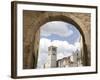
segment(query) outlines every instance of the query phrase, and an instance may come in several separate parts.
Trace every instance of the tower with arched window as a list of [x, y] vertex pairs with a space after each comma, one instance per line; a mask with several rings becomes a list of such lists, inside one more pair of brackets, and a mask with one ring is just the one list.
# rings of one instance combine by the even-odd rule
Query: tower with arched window
[[56, 63], [57, 55], [57, 47], [53, 46], [49, 46], [51, 47], [48, 47], [48, 56], [45, 66], [45, 68], [52, 68], [56, 67]]

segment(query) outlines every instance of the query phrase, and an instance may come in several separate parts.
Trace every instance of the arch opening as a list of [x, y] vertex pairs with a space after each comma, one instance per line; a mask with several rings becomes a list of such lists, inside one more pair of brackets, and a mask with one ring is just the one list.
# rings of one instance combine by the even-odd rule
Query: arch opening
[[83, 47], [83, 42], [82, 37], [80, 33], [75, 27], [75, 26], [69, 23], [61, 21], [51, 21], [46, 23], [40, 27], [40, 33], [39, 37], [40, 35], [39, 46], [39, 51], [38, 55], [37, 68], [44, 68], [59, 67], [74, 67], [83, 66], [83, 60], [82, 62], [83, 55], [83, 51], [82, 53]]

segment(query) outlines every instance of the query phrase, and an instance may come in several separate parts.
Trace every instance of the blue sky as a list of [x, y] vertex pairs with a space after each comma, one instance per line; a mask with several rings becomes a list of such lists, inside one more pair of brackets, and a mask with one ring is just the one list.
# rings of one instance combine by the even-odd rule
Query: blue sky
[[[41, 38], [47, 38], [53, 41], [54, 40], [58, 40], [67, 41], [71, 44], [73, 44], [80, 38], [80, 34], [78, 30], [77, 31], [76, 27], [71, 24], [60, 21], [55, 21], [55, 23], [51, 22], [48, 23], [42, 26], [46, 28], [47, 27], [51, 24], [52, 24], [51, 27], [54, 23], [55, 25], [54, 26], [55, 28], [56, 24], [60, 24], [58, 27], [60, 27], [64, 28], [61, 26], [60, 25], [64, 24], [65, 28], [66, 26], [68, 30], [66, 31], [70, 30], [68, 31], [72, 31], [72, 35], [71, 33], [70, 35], [65, 37], [66, 36], [60, 36], [56, 34], [52, 33], [51, 35], [47, 36], [41, 35]], [[60, 22], [61, 23], [59, 23], [59, 22]]]

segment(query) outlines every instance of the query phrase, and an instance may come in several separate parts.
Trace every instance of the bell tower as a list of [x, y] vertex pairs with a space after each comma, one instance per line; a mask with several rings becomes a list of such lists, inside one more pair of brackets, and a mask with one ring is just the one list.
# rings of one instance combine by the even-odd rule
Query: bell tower
[[47, 62], [45, 66], [45, 67], [52, 68], [56, 67], [57, 54], [57, 47], [53, 46], [49, 46], [51, 47], [48, 47], [48, 55]]

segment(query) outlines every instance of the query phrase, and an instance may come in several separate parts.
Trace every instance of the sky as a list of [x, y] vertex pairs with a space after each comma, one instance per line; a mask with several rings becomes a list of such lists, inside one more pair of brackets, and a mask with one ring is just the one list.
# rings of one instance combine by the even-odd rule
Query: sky
[[75, 28], [75, 26], [69, 23], [68, 23], [61, 21], [52, 21], [50, 22], [49, 22], [41, 26], [40, 31], [40, 39], [39, 52], [38, 61], [38, 65], [37, 63], [38, 68], [42, 68], [46, 62], [48, 54], [48, 47], [52, 45], [57, 47], [57, 60], [60, 59], [62, 59], [64, 57], [71, 56], [73, 53], [74, 52], [78, 49], [78, 51], [80, 47], [79, 38], [80, 40], [80, 35], [79, 31]]

